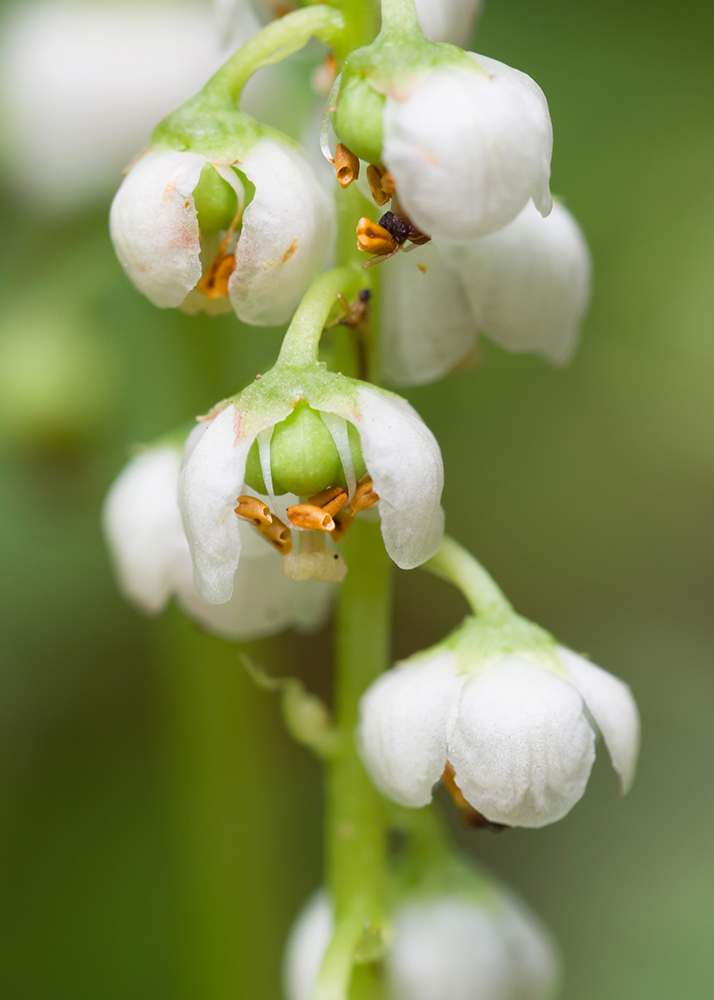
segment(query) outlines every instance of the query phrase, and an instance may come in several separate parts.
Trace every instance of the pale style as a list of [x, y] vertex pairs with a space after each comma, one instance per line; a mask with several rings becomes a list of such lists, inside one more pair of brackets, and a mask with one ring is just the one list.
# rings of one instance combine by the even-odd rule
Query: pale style
[[232, 160], [209, 162], [235, 191], [239, 207], [246, 201], [244, 186], [235, 167], [255, 186], [255, 193], [242, 214], [237, 234], [226, 249], [235, 256], [235, 266], [227, 282], [227, 297], [211, 301], [195, 288], [219, 249], [219, 238], [202, 244], [193, 193], [208, 159], [200, 153], [154, 148], [141, 157], [127, 174], [112, 203], [109, 228], [118, 257], [129, 278], [154, 304], [162, 308], [185, 306], [188, 311], [223, 311], [232, 307], [245, 323], [274, 326], [288, 320], [322, 262], [332, 234], [333, 205], [302, 153], [288, 143], [265, 137], [258, 141], [239, 164]]
[[[397, 565], [407, 570], [421, 564], [438, 550], [443, 534], [443, 513], [440, 503], [443, 481], [443, 466], [438, 443], [412, 406], [399, 397], [359, 382], [357, 390], [322, 404], [296, 386], [294, 401], [267, 408], [261, 416], [255, 410], [244, 416], [232, 401], [208, 423], [200, 425], [187, 443], [179, 498], [194, 562], [196, 586], [207, 601], [218, 604], [229, 600], [241, 554], [242, 538], [234, 511], [236, 497], [242, 493], [248, 452], [259, 434], [267, 432], [291, 413], [293, 406], [302, 399], [321, 412], [340, 454], [346, 478], [350, 479], [346, 421], [353, 425], [359, 434], [363, 458], [377, 494], [382, 533], [387, 551]], [[271, 496], [271, 508], [277, 512], [282, 508], [276, 498]]]
[[383, 162], [394, 177], [400, 203], [414, 224], [427, 235], [462, 243], [492, 233], [511, 222], [532, 198], [539, 212], [545, 216], [551, 211], [552, 201], [549, 189], [552, 131], [547, 102], [541, 90], [529, 76], [493, 59], [478, 54], [473, 71], [465, 67], [440, 67], [422, 75], [403, 97], [387, 96], [383, 119]]
[[380, 315], [383, 331], [382, 365], [384, 377], [394, 385], [420, 385], [442, 378], [473, 351], [479, 333], [486, 335], [503, 349], [516, 353], [537, 353], [556, 366], [567, 363], [574, 352], [591, 293], [591, 259], [583, 233], [570, 212], [556, 200], [550, 215], [543, 219], [531, 201], [512, 223], [495, 233], [461, 245], [437, 241], [383, 263], [381, 272], [383, 297]]
[[454, 768], [454, 781], [469, 804], [491, 822], [512, 826], [541, 827], [562, 818], [583, 795], [595, 756], [595, 727], [601, 732], [625, 793], [634, 779], [639, 740], [639, 717], [628, 685], [564, 647], [557, 647], [553, 665], [526, 653], [503, 655], [471, 670], [445, 644], [390, 669], [369, 688], [362, 700], [358, 737], [361, 756], [375, 784], [387, 797], [406, 807], [426, 806], [448, 762]]
[[[385, 959], [386, 1000], [549, 1000], [554, 994], [559, 976], [558, 956], [549, 936], [535, 916], [512, 894], [500, 891], [487, 901], [446, 895], [412, 899], [398, 906], [393, 915], [393, 938]], [[287, 944], [284, 962], [284, 992], [286, 1000], [311, 1000], [320, 965], [333, 931], [333, 914], [328, 894], [323, 890], [314, 895], [296, 921]]]
[[193, 581], [193, 568], [178, 504], [178, 485], [181, 449], [170, 445], [163, 445], [144, 450], [130, 461], [113, 485], [106, 499], [103, 515], [104, 531], [114, 562], [119, 587], [126, 598], [147, 615], [159, 615], [173, 596], [184, 611], [208, 631], [223, 638], [247, 641], [275, 634], [291, 627], [301, 631], [310, 631], [320, 627], [328, 615], [332, 596], [330, 586], [312, 580], [299, 584], [288, 579], [282, 571], [280, 556], [263, 541], [246, 522], [239, 526], [243, 545], [243, 559], [235, 575], [232, 600], [219, 606], [209, 604], [198, 594]]

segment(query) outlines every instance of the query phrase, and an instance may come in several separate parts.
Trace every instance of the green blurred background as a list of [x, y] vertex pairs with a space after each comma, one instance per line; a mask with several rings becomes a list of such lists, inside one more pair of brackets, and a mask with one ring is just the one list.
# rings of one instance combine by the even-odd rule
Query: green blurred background
[[[554, 931], [565, 953], [567, 1000], [707, 1000], [714, 995], [714, 798], [712, 794], [714, 687], [714, 434], [714, 88], [711, 83], [714, 8], [709, 2], [490, 0], [479, 25], [476, 49], [519, 67], [538, 79], [549, 99], [556, 135], [553, 186], [584, 225], [595, 259], [595, 298], [576, 360], [565, 372], [485, 346], [480, 369], [407, 394], [441, 441], [447, 473], [445, 500], [451, 532], [483, 560], [521, 611], [632, 684], [642, 711], [644, 735], [639, 775], [629, 799], [621, 800], [602, 748], [585, 798], [564, 821], [540, 831], [455, 832], [460, 842], [524, 895]], [[4, 995], [13, 1000], [229, 1000], [278, 1000], [280, 945], [302, 900], [321, 881], [320, 767], [282, 734], [275, 700], [251, 687], [231, 649], [205, 637], [173, 611], [154, 623], [125, 606], [115, 590], [99, 527], [100, 502], [132, 443], [150, 440], [234, 389], [274, 359], [281, 333], [156, 310], [127, 284], [107, 239], [107, 203], [58, 219], [9, 193], [2, 202], [2, 478], [0, 494], [3, 611], [0, 686], [1, 849]], [[455, 591], [417, 571], [397, 577], [395, 655], [403, 656], [442, 636], [465, 611]], [[330, 635], [266, 642], [253, 652], [276, 672], [302, 674], [317, 691], [329, 692]]]

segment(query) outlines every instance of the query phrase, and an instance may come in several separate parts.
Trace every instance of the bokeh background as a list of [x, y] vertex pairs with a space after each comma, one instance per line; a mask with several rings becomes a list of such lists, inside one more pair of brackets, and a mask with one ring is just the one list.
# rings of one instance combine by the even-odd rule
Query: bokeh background
[[[478, 26], [476, 49], [519, 67], [538, 79], [549, 99], [556, 135], [553, 190], [564, 195], [588, 234], [595, 262], [595, 296], [580, 350], [570, 368], [556, 372], [534, 358], [509, 356], [485, 343], [480, 368], [408, 394], [442, 444], [447, 473], [446, 504], [451, 532], [481, 557], [521, 611], [632, 684], [642, 710], [644, 737], [639, 775], [630, 797], [622, 801], [602, 748], [586, 796], [564, 821], [538, 832], [454, 832], [464, 846], [523, 894], [555, 932], [566, 957], [566, 1000], [709, 1000], [714, 993], [714, 725], [714, 89], [711, 84], [714, 7], [704, 0], [580, 0], [490, 0]], [[319, 765], [283, 735], [275, 700], [250, 686], [233, 649], [207, 638], [172, 609], [158, 621], [144, 620], [118, 597], [100, 533], [100, 502], [133, 443], [149, 441], [235, 389], [274, 359], [281, 333], [156, 310], [127, 283], [114, 257], [105, 225], [111, 189], [78, 206], [51, 208], [6, 169], [2, 205], [0, 351], [2, 661], [0, 665], [0, 792], [4, 995], [13, 1000], [250, 1000], [278, 1000], [280, 948], [292, 918], [321, 877], [321, 795]], [[442, 636], [465, 611], [455, 591], [417, 571], [397, 578], [395, 655], [405, 655]], [[329, 694], [330, 636], [286, 637], [252, 649], [275, 673], [300, 673], [316, 689]], [[53, 174], [52, 144], [42, 150], [46, 173]], [[300, 94], [281, 115], [296, 121]], [[5, 92], [4, 109], [21, 95]]]

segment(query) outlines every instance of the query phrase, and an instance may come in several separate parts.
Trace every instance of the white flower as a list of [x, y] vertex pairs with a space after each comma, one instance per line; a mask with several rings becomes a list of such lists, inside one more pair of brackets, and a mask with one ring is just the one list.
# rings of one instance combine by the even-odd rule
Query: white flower
[[171, 445], [161, 445], [142, 452], [129, 462], [109, 491], [103, 513], [105, 535], [114, 560], [118, 583], [126, 598], [147, 615], [159, 614], [174, 595], [184, 611], [209, 631], [224, 638], [245, 641], [271, 635], [290, 627], [303, 631], [319, 628], [327, 616], [331, 596], [329, 586], [315, 581], [299, 584], [288, 579], [282, 571], [280, 556], [266, 544], [246, 522], [240, 526], [245, 555], [235, 576], [233, 595], [228, 603], [218, 606], [209, 604], [200, 597], [194, 585], [190, 552], [182, 524], [177, 497], [181, 450]]
[[547, 215], [553, 206], [549, 188], [552, 131], [547, 103], [541, 90], [529, 76], [493, 59], [479, 55], [475, 57], [483, 73], [460, 67], [437, 68], [421, 76], [404, 97], [387, 95], [383, 118], [383, 162], [393, 176], [401, 206], [415, 225], [431, 237], [463, 242], [492, 233], [513, 221], [532, 197], [541, 215]]
[[639, 741], [638, 712], [628, 685], [564, 647], [556, 647], [556, 660], [552, 665], [523, 653], [503, 654], [470, 671], [450, 648], [442, 646], [389, 670], [369, 688], [362, 700], [359, 742], [362, 759], [376, 785], [386, 795], [403, 806], [416, 807], [429, 803], [433, 788], [449, 763], [454, 770], [454, 781], [468, 803], [491, 822], [513, 826], [540, 827], [562, 818], [582, 796], [595, 758], [593, 721], [602, 734], [625, 793], [633, 782]]
[[[255, 186], [255, 194], [241, 215], [238, 233], [221, 249], [219, 243], [229, 238], [228, 227], [202, 243], [193, 193], [209, 160], [200, 153], [154, 148], [139, 159], [127, 174], [112, 203], [110, 222], [111, 234], [118, 258], [131, 280], [156, 305], [163, 308], [185, 305], [191, 311], [226, 303], [225, 292], [240, 319], [251, 324], [274, 325], [287, 321], [322, 261], [331, 237], [332, 204], [300, 150], [273, 138], [261, 138], [240, 163], [209, 161], [222, 178], [235, 192], [238, 206], [245, 200], [243, 185], [235, 167]], [[200, 280], [224, 260], [230, 269], [218, 274], [217, 297], [213, 302], [195, 288]]]
[[542, 218], [531, 201], [512, 223], [497, 232], [465, 244], [452, 244], [436, 241], [407, 254], [399, 254], [382, 265], [383, 374], [394, 385], [420, 385], [442, 377], [473, 349], [479, 331], [508, 351], [538, 353], [554, 364], [565, 364], [575, 350], [580, 326], [590, 299], [591, 263], [586, 241], [574, 217], [557, 201], [550, 216]]
[[[261, 449], [261, 463], [272, 510], [285, 516], [272, 490], [270, 445], [273, 428], [291, 415], [297, 404], [307, 402], [312, 410], [318, 411], [336, 446], [350, 498], [355, 490], [355, 474], [347, 425], [352, 425], [358, 433], [363, 460], [377, 495], [382, 534], [388, 553], [401, 568], [413, 568], [432, 556], [439, 546], [443, 533], [443, 514], [440, 505], [444, 471], [438, 444], [415, 410], [402, 398], [318, 369], [312, 383], [308, 371], [292, 386], [275, 392], [281, 396], [276, 403], [270, 393], [270, 372], [229, 404], [209, 422], [196, 430], [187, 444], [179, 498], [195, 568], [196, 586], [207, 601], [219, 604], [229, 600], [241, 553], [242, 538], [234, 511], [237, 496], [242, 492], [249, 452], [256, 438]], [[259, 393], [264, 393], [268, 403], [261, 404]]]
[[477, 15], [481, 6], [481, 0], [416, 0], [417, 12], [421, 28], [426, 38], [433, 42], [448, 42], [465, 48], [471, 39]]
[[[3, 132], [6, 166], [14, 183], [32, 202], [56, 208], [73, 207], [110, 193], [136, 150], [147, 144], [156, 123], [202, 86], [223, 61], [216, 26], [206, 5], [186, 0], [172, 0], [129, 3], [118, 0], [58, 0], [17, 5], [3, 22], [0, 54]], [[232, 43], [236, 48], [260, 26], [245, 4], [231, 34]]]
[[[558, 981], [558, 957], [548, 934], [530, 911], [511, 894], [499, 890], [494, 899], [480, 900], [444, 895], [411, 900], [399, 906], [394, 913], [394, 936], [385, 960], [386, 1000], [547, 1000], [553, 996]], [[286, 1000], [311, 1000], [320, 965], [333, 931], [332, 905], [324, 889], [314, 895], [296, 921], [287, 944], [284, 963], [284, 991]]]

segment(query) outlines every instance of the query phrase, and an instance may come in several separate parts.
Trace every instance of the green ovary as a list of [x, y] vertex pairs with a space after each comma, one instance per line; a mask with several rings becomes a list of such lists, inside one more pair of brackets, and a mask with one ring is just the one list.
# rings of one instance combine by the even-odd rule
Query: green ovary
[[383, 131], [382, 122], [384, 107], [384, 97], [378, 93], [362, 78], [355, 76], [346, 81], [339, 93], [337, 107], [332, 116], [333, 127], [339, 140], [361, 159], [376, 164], [381, 163]]
[[[300, 497], [309, 497], [329, 487], [338, 486], [346, 487], [346, 480], [340, 457], [331, 434], [317, 411], [300, 401], [288, 418], [275, 426], [270, 444], [271, 470], [274, 494], [292, 493]], [[265, 496], [267, 491], [262, 473], [257, 440], [250, 449], [246, 466], [245, 480], [247, 487]], [[355, 474], [358, 481], [365, 473], [358, 432], [348, 423], [348, 436]]]
[[207, 236], [229, 228], [235, 217], [238, 209], [238, 201], [236, 193], [229, 183], [223, 179], [213, 166], [207, 163], [203, 168], [197, 185], [193, 193], [200, 231]]

